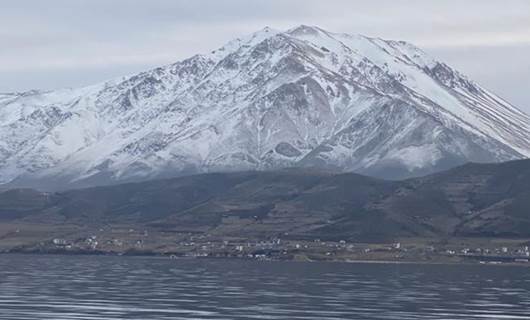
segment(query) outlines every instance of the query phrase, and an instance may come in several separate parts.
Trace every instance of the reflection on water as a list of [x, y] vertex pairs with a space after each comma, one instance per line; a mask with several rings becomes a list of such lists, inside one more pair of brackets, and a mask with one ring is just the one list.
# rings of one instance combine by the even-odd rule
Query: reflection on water
[[229, 260], [172, 260], [156, 258], [85, 256], [70, 256], [0, 255], [0, 319], [106, 319], [356, 319], [530, 319], [530, 269], [522, 267], [353, 264], [326, 263], [260, 262]]

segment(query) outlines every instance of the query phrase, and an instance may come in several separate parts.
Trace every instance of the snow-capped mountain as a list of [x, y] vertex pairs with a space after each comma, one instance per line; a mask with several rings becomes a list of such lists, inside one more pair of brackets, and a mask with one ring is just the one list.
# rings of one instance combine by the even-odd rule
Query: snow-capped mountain
[[365, 173], [387, 177], [403, 177], [432, 172], [468, 161], [491, 162], [530, 157], [530, 117], [445, 64], [434, 59], [411, 44], [356, 35], [331, 33], [316, 27], [300, 26], [284, 32], [266, 28], [242, 39], [237, 39], [212, 52], [138, 74], [79, 89], [67, 89], [45, 92], [37, 91], [0, 95], [0, 183], [47, 186], [86, 185], [143, 179], [188, 173], [253, 169], [264, 170], [295, 166], [313, 166]]

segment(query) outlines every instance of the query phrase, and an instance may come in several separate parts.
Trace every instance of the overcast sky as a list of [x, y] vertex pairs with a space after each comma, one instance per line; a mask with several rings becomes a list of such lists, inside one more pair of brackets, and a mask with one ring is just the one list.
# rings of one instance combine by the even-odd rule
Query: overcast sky
[[316, 25], [333, 32], [359, 33], [370, 36], [409, 41], [449, 64], [519, 107], [530, 113], [530, 0], [524, 0], [326, 0], [70, 0], [0, 0], [0, 92], [22, 91], [36, 88], [47, 89], [82, 86], [179, 60], [195, 54], [212, 50], [232, 39], [250, 33], [267, 26], [277, 29], [287, 29], [300, 24]]

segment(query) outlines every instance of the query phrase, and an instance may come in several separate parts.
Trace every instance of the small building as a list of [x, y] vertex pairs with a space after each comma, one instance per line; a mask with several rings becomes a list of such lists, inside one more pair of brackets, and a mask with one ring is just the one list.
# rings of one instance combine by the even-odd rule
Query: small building
[[65, 246], [67, 243], [68, 242], [64, 239], [54, 238], [56, 239], [52, 239], [54, 240], [52, 241], [54, 245], [63, 246]]

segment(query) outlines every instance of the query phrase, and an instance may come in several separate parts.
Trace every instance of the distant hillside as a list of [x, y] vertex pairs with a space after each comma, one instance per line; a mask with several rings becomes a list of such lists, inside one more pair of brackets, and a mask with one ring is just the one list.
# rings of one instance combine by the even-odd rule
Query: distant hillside
[[0, 221], [23, 221], [44, 223], [109, 224], [127, 223], [155, 227], [165, 231], [205, 232], [222, 236], [232, 235], [255, 238], [278, 236], [297, 238], [348, 239], [377, 239], [406, 236], [481, 236], [530, 237], [530, 159], [496, 164], [469, 164], [434, 175], [402, 181], [386, 181], [354, 174], [335, 174], [305, 170], [294, 170], [205, 174], [171, 179], [76, 190], [57, 193], [44, 193], [26, 189], [0, 191]]

